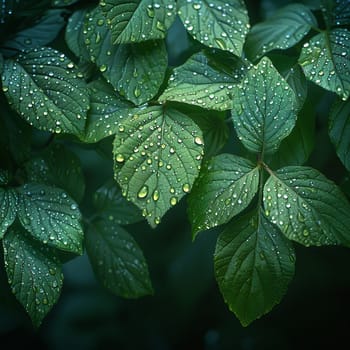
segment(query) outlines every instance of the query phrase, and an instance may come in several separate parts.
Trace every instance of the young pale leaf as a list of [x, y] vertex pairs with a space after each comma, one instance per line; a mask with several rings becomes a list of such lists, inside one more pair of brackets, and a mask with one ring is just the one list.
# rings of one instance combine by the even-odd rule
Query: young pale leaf
[[249, 70], [243, 82], [239, 85], [235, 87], [233, 92], [236, 96], [232, 111], [232, 116], [235, 129], [239, 138], [247, 149], [253, 152], [262, 153], [272, 153], [276, 152], [282, 140], [289, 135], [295, 125], [297, 114], [297, 101], [294, 93], [292, 89], [277, 71], [268, 58], [264, 57], [257, 65]]
[[99, 220], [90, 225], [86, 235], [85, 243], [88, 256], [94, 272], [96, 276], [103, 286], [115, 294], [127, 298], [135, 298], [153, 293], [153, 289], [151, 283], [147, 265], [141, 249], [131, 235], [121, 227], [112, 223], [109, 221]]
[[350, 170], [350, 99], [347, 99], [347, 101], [337, 101], [332, 108], [330, 116], [329, 133], [331, 140], [335, 147], [338, 156], [349, 172]]
[[316, 84], [327, 90], [334, 92], [346, 100], [350, 95], [350, 33], [347, 29], [334, 29], [330, 32], [326, 31], [315, 36], [308, 42], [304, 44], [299, 59], [299, 63], [302, 67], [307, 78]]
[[208, 109], [218, 110], [220, 111], [232, 109], [232, 89], [234, 85], [240, 82], [245, 71], [242, 66], [237, 60], [237, 65], [232, 70], [230, 74], [219, 70], [210, 64], [207, 57], [201, 53], [197, 53], [185, 62], [182, 66], [175, 68], [173, 73], [170, 78], [169, 84], [167, 88], [159, 98], [159, 102], [172, 101], [176, 101], [199, 106]]
[[81, 202], [85, 191], [85, 182], [81, 167], [80, 161], [78, 157], [61, 144], [54, 144], [47, 148], [43, 153], [27, 162], [25, 166], [27, 174], [28, 182], [42, 183], [48, 185], [52, 185], [64, 189], [76, 202]]
[[274, 225], [269, 222], [262, 213], [253, 212], [241, 218], [232, 221], [218, 237], [214, 258], [215, 275], [222, 294], [231, 311], [238, 317], [243, 326], [246, 326], [256, 319], [270, 311], [281, 299], [286, 292], [289, 284], [294, 276], [295, 255], [292, 243], [285, 238]]
[[5, 267], [7, 272], [8, 280], [14, 294], [30, 316], [34, 326], [39, 327], [42, 321], [57, 301], [59, 297], [63, 282], [62, 268], [59, 259], [55, 256], [54, 251], [47, 246], [39, 245], [35, 240], [31, 239], [25, 230], [18, 225], [10, 228], [3, 240]]
[[62, 28], [64, 27], [65, 23], [64, 16], [63, 18], [64, 11], [56, 9], [47, 11], [44, 16], [39, 19], [32, 27], [25, 29], [19, 32], [13, 37], [3, 43], [2, 46], [6, 48], [1, 50], [8, 56], [16, 54], [19, 51], [24, 51], [46, 45], [52, 42], [57, 36]]
[[234, 155], [226, 154], [222, 154], [212, 158], [203, 168], [199, 177], [195, 183], [188, 199], [189, 207], [188, 211], [192, 226], [193, 238], [199, 232], [228, 222], [234, 216], [238, 214], [247, 207], [257, 192], [259, 181], [259, 169], [252, 163], [248, 160]]
[[112, 222], [121, 225], [126, 225], [138, 222], [144, 219], [141, 214], [140, 210], [135, 205], [128, 201], [123, 197], [121, 192], [115, 181], [111, 180], [97, 190], [94, 195], [94, 204], [97, 210], [98, 216], [106, 222]]
[[350, 23], [350, 11], [349, 0], [321, 0], [321, 10], [326, 23], [329, 28], [334, 26], [349, 25]]
[[245, 51], [249, 59], [253, 61], [257, 60], [268, 52], [275, 49], [286, 49], [292, 47], [297, 43], [309, 32], [312, 27], [317, 27], [317, 22], [313, 14], [307, 7], [302, 4], [290, 4], [276, 11], [273, 16], [272, 16], [265, 21], [254, 25], [248, 35], [245, 44]]
[[17, 201], [18, 201], [16, 192], [10, 188], [4, 188], [0, 187], [0, 239], [2, 238], [8, 229], [13, 223], [16, 217], [17, 207]]
[[297, 166], [291, 166], [280, 169], [268, 179], [264, 187], [264, 201], [265, 213], [268, 218], [273, 224], [277, 225], [287, 238], [298, 242], [306, 246], [315, 245], [315, 246], [341, 244], [350, 246], [350, 217], [349, 219], [350, 206], [347, 200], [335, 184], [313, 168]]
[[237, 56], [241, 56], [244, 41], [250, 27], [248, 13], [243, 0], [233, 0], [229, 1], [219, 0], [209, 2], [202, 0], [179, 0], [179, 15], [185, 27], [192, 37], [207, 46], [229, 51]]
[[116, 0], [101, 0], [100, 7], [103, 13], [106, 17], [112, 33], [113, 44], [128, 43], [143, 42], [148, 40], [161, 39], [165, 38], [167, 30], [174, 21], [176, 13], [176, 5], [174, 0], [128, 0], [124, 1]]
[[148, 41], [143, 43], [120, 45], [111, 45], [111, 30], [106, 23], [106, 20], [99, 10], [99, 8], [95, 8], [85, 16], [84, 29], [84, 42], [89, 52], [91, 61], [95, 62], [104, 76], [120, 94], [137, 105], [143, 104], [154, 97], [157, 93], [163, 81], [167, 67], [168, 62], [166, 49], [163, 41]]
[[161, 217], [187, 193], [190, 192], [193, 182], [198, 175], [203, 154], [203, 139], [201, 129], [189, 118], [175, 109], [159, 106], [155, 106], [141, 110], [131, 118], [126, 119], [120, 126], [115, 138], [113, 151], [114, 157], [114, 165], [115, 178], [121, 187], [124, 195], [141, 209], [149, 224], [153, 227], [160, 223]]
[[30, 183], [23, 186], [17, 189], [18, 195], [18, 216], [22, 225], [33, 236], [41, 242], [55, 248], [65, 251], [81, 254], [82, 250], [83, 231], [80, 223], [81, 215], [77, 205], [63, 190], [45, 185]]
[[111, 86], [103, 80], [95, 80], [88, 85], [91, 97], [91, 103], [86, 125], [85, 134], [81, 139], [85, 142], [97, 142], [106, 137], [113, 135], [119, 127], [125, 118], [131, 117], [138, 110], [136, 107], [116, 93]]
[[80, 135], [84, 129], [87, 111], [89, 107], [89, 97], [85, 82], [79, 77], [79, 73], [72, 62], [61, 53], [51, 48], [40, 48], [18, 56], [16, 60], [6, 60], [4, 66], [2, 77], [3, 90], [9, 102], [16, 111], [29, 123], [35, 127], [42, 130], [58, 133], [63, 132]]

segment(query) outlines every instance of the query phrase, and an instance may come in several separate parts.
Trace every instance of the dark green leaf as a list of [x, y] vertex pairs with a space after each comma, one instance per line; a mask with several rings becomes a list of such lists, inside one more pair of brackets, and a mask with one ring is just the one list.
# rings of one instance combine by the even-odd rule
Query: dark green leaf
[[74, 12], [70, 17], [67, 25], [65, 31], [65, 41], [70, 49], [77, 57], [83, 61], [90, 61], [90, 54], [88, 51], [87, 45], [85, 42], [85, 35], [84, 31], [85, 29], [84, 25], [85, 19], [88, 15], [88, 9], [83, 9]]
[[14, 221], [16, 217], [17, 207], [17, 202], [18, 200], [16, 192], [10, 188], [4, 188], [0, 187], [0, 239], [2, 238], [8, 229]]
[[297, 103], [295, 95], [292, 89], [277, 71], [268, 58], [264, 57], [258, 64], [249, 70], [246, 77], [242, 83], [235, 87], [233, 92], [236, 96], [232, 112], [232, 116], [235, 128], [239, 138], [247, 149], [253, 152], [262, 153], [272, 153], [276, 152], [282, 140], [289, 135], [295, 125], [296, 119]]
[[3, 90], [9, 102], [16, 111], [27, 121], [32, 125], [39, 129], [57, 133], [64, 132], [79, 135], [83, 132], [84, 128], [87, 111], [89, 107], [89, 97], [85, 82], [81, 79], [79, 71], [75, 68], [73, 63], [65, 57], [65, 55], [51, 48], [40, 48], [19, 56], [16, 60], [6, 59], [2, 76]]
[[141, 214], [140, 210], [132, 203], [127, 201], [122, 195], [121, 191], [117, 185], [115, 181], [111, 180], [97, 190], [94, 196], [94, 204], [97, 210], [97, 215], [101, 218], [107, 223], [114, 223], [124, 225], [135, 223], [140, 221], [144, 219]]
[[109, 84], [102, 80], [95, 80], [89, 84], [91, 99], [91, 104], [86, 125], [85, 135], [82, 140], [85, 142], [96, 142], [106, 137], [113, 135], [119, 127], [125, 118], [131, 117], [138, 109], [136, 107], [116, 93]]
[[28, 231], [39, 241], [52, 247], [66, 251], [81, 254], [82, 250], [83, 231], [80, 223], [81, 215], [77, 205], [63, 190], [45, 185], [32, 183], [24, 185], [17, 190], [18, 196], [18, 216], [24, 228]]
[[259, 169], [251, 162], [243, 158], [228, 154], [222, 154], [211, 159], [202, 170], [200, 176], [195, 183], [188, 199], [189, 207], [189, 216], [192, 226], [193, 237], [199, 232], [226, 223], [234, 216], [238, 214], [247, 207], [257, 192], [259, 181]]
[[131, 235], [121, 227], [108, 221], [101, 220], [94, 223], [88, 229], [85, 242], [87, 251], [94, 273], [103, 286], [115, 294], [127, 298], [135, 298], [153, 293], [153, 290], [150, 279], [147, 264], [141, 250]]
[[12, 110], [10, 108], [4, 96], [0, 94], [1, 113], [0, 118], [0, 161], [2, 166], [6, 166], [10, 158], [19, 165], [30, 158], [31, 144], [31, 138], [32, 134], [30, 126]]
[[112, 32], [112, 39], [114, 44], [118, 43], [128, 43], [141, 42], [149, 40], [165, 38], [166, 32], [173, 22], [175, 18], [176, 10], [176, 5], [174, 0], [161, 0], [157, 1], [151, 0], [127, 0], [122, 2], [118, 0], [102, 0], [100, 3], [101, 10], [106, 17]]
[[345, 100], [350, 96], [350, 32], [346, 29], [335, 29], [329, 32], [325, 31], [315, 36], [308, 42], [304, 44], [299, 60], [299, 63], [302, 67], [307, 78], [316, 84], [330, 91], [334, 92], [340, 96]]
[[243, 0], [230, 0], [232, 1], [217, 0], [214, 2], [209, 2], [202, 0], [179, 0], [179, 15], [185, 27], [192, 37], [207, 46], [229, 51], [237, 56], [241, 56], [244, 41], [250, 27], [248, 13]]
[[192, 118], [201, 129], [203, 133], [205, 147], [204, 148], [204, 153], [206, 158], [209, 158], [217, 154], [224, 146], [227, 142], [229, 138], [229, 129], [226, 120], [227, 112], [207, 111], [204, 114], [202, 110], [195, 109], [197, 110], [188, 111], [188, 115]]
[[280, 169], [267, 180], [264, 189], [264, 201], [265, 213], [268, 218], [273, 224], [277, 225], [287, 238], [298, 242], [306, 246], [314, 245], [318, 246], [339, 244], [350, 245], [350, 219], [349, 214], [350, 210], [350, 206], [346, 199], [337, 186], [316, 170], [309, 167], [291, 166]]
[[232, 72], [228, 73], [219, 70], [210, 63], [205, 55], [198, 53], [193, 56], [185, 62], [182, 66], [175, 68], [173, 74], [171, 75], [168, 87], [160, 97], [159, 101], [164, 102], [168, 100], [181, 102], [199, 106], [208, 109], [212, 109], [221, 111], [232, 109], [233, 86], [239, 83], [244, 73], [243, 63], [237, 60], [235, 67], [232, 67]]
[[284, 73], [287, 73], [283, 76], [287, 82], [293, 90], [297, 99], [298, 105], [298, 109], [301, 109], [306, 99], [308, 90], [307, 81], [303, 72], [300, 66], [298, 65], [294, 65], [296, 66], [291, 67], [289, 71]]
[[278, 229], [268, 221], [262, 213], [253, 212], [241, 218], [232, 221], [219, 236], [214, 256], [215, 274], [222, 294], [231, 311], [236, 314], [243, 326], [246, 326], [256, 319], [270, 311], [275, 305], [279, 303], [294, 275], [294, 267], [295, 255], [292, 243], [285, 239]]
[[52, 250], [48, 246], [39, 245], [29, 237], [25, 230], [19, 226], [10, 228], [3, 241], [5, 265], [9, 282], [13, 292], [17, 299], [23, 306], [31, 318], [34, 326], [39, 327], [43, 319], [57, 301], [59, 297], [63, 282], [63, 275], [61, 269], [61, 263]]
[[332, 108], [330, 116], [329, 133], [331, 140], [335, 147], [338, 156], [349, 172], [350, 170], [350, 99], [347, 99], [347, 101], [337, 101]]
[[195, 179], [198, 175], [203, 153], [203, 140], [202, 133], [198, 126], [189, 118], [175, 109], [158, 106], [145, 108], [130, 118], [124, 120], [120, 126], [114, 142], [114, 166], [115, 177], [122, 189], [123, 195], [143, 210], [143, 214], [147, 219], [151, 226], [156, 226], [168, 209], [177, 204], [184, 195], [189, 192]]
[[286, 49], [292, 47], [297, 43], [309, 32], [312, 27], [317, 27], [317, 22], [311, 11], [307, 7], [302, 4], [290, 4], [275, 12], [271, 17], [264, 21], [253, 26], [247, 37], [245, 45], [245, 51], [249, 59], [253, 61], [257, 60], [269, 51], [276, 49]]
[[4, 42], [3, 45], [6, 49], [1, 50], [8, 56], [15, 54], [19, 51], [24, 51], [35, 48], [39, 47], [44, 46], [52, 42], [57, 36], [65, 24], [64, 18], [63, 17], [64, 11], [56, 9], [47, 11], [44, 16], [37, 20], [34, 25], [19, 32], [12, 38]]
[[51, 185], [64, 189], [75, 201], [80, 202], [84, 196], [85, 186], [84, 176], [83, 175], [79, 158], [65, 147], [60, 144], [55, 144], [45, 149], [44, 152], [37, 157], [31, 159], [26, 165], [26, 169], [29, 182], [44, 183], [42, 184]]
[[321, 0], [321, 8], [323, 16], [328, 27], [338, 26], [345, 25], [350, 25], [350, 11], [349, 0]]
[[307, 161], [314, 148], [315, 138], [315, 118], [313, 106], [305, 106], [299, 113], [296, 124], [290, 135], [287, 136], [282, 142], [277, 152], [269, 157], [266, 161], [271, 168], [278, 168], [289, 165], [302, 165]]

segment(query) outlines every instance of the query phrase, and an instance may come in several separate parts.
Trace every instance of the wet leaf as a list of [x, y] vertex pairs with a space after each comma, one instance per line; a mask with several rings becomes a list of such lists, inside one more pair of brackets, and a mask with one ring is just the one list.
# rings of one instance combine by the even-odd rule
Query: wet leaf
[[304, 44], [302, 51], [299, 58], [299, 63], [302, 67], [306, 77], [313, 82], [327, 90], [334, 92], [345, 100], [350, 96], [350, 32], [346, 29], [335, 29], [329, 32], [325, 31], [315, 36], [308, 42]]
[[321, 10], [326, 23], [329, 27], [345, 25], [350, 25], [350, 8], [348, 0], [321, 0]]
[[141, 42], [149, 40], [160, 39], [165, 38], [166, 32], [173, 22], [176, 14], [176, 5], [174, 0], [128, 0], [124, 2], [117, 0], [102, 0], [99, 4], [102, 12], [106, 17], [112, 32], [112, 38], [113, 44]]
[[161, 106], [156, 106], [145, 108], [123, 122], [120, 126], [115, 138], [113, 151], [114, 157], [114, 166], [115, 178], [121, 187], [124, 195], [141, 209], [149, 224], [153, 227], [160, 223], [162, 216], [172, 207], [177, 204], [182, 197], [191, 190], [193, 182], [198, 175], [203, 154], [203, 137], [200, 128], [189, 118], [175, 109]]
[[153, 290], [146, 261], [141, 250], [136, 242], [133, 238], [126, 230], [119, 226], [108, 221], [98, 220], [91, 225], [88, 229], [85, 242], [88, 256], [95, 274], [102, 285], [114, 294], [127, 298], [135, 298], [149, 294], [153, 294]]
[[85, 82], [79, 77], [79, 73], [72, 62], [63, 54], [51, 48], [40, 48], [18, 56], [16, 60], [6, 59], [2, 76], [2, 88], [6, 96], [8, 101], [17, 112], [29, 123], [35, 127], [42, 130], [58, 133], [65, 132], [80, 135], [84, 129], [87, 111], [89, 107], [89, 96], [87, 91]]
[[44, 318], [58, 300], [63, 282], [63, 275], [61, 269], [61, 263], [52, 250], [47, 246], [39, 245], [35, 240], [31, 239], [25, 230], [19, 226], [10, 228], [3, 241], [5, 266], [9, 282], [13, 293], [25, 309], [31, 318], [34, 326], [39, 327]]
[[44, 16], [37, 20], [35, 24], [29, 28], [27, 28], [16, 33], [14, 37], [4, 42], [2, 45], [5, 49], [0, 50], [8, 56], [14, 55], [20, 51], [24, 51], [43, 46], [47, 45], [53, 41], [58, 35], [60, 31], [65, 25], [65, 21], [63, 16], [64, 12], [63, 10], [53, 9], [55, 10], [50, 10], [45, 13]]
[[42, 184], [51, 185], [64, 189], [76, 202], [81, 202], [85, 191], [85, 182], [79, 158], [65, 147], [60, 144], [54, 144], [46, 149], [38, 157], [33, 157], [25, 166], [29, 182], [44, 183]]
[[211, 159], [202, 169], [199, 177], [196, 181], [188, 198], [189, 207], [188, 212], [192, 228], [193, 238], [199, 232], [226, 223], [233, 217], [245, 209], [249, 204], [257, 192], [259, 181], [259, 170], [254, 164], [247, 160], [234, 155], [226, 154], [221, 154]]
[[263, 22], [261, 22], [253, 26], [247, 37], [245, 45], [245, 51], [249, 59], [253, 61], [257, 60], [270, 51], [277, 49], [286, 49], [292, 47], [302, 39], [309, 32], [312, 27], [317, 27], [317, 22], [313, 14], [307, 7], [302, 4], [290, 4], [275, 12], [273, 15]]
[[144, 220], [139, 209], [132, 203], [128, 201], [123, 197], [120, 189], [116, 182], [112, 180], [110, 180], [96, 191], [94, 195], [94, 204], [97, 210], [97, 214], [99, 218], [103, 219], [105, 223], [111, 224], [114, 223], [121, 225], [126, 225], [135, 223]]
[[239, 0], [223, 1], [225, 0], [218, 0], [211, 2], [200, 0], [179, 0], [179, 15], [185, 27], [192, 37], [207, 46], [229, 51], [237, 56], [241, 56], [244, 41], [250, 27], [248, 13], [243, 1]]
[[281, 231], [290, 239], [307, 246], [333, 245], [341, 243], [349, 247], [350, 243], [350, 232], [349, 234], [350, 220], [349, 216], [350, 208], [349, 203], [336, 185], [315, 169], [309, 167], [295, 166], [291, 166], [280, 169], [268, 179], [264, 187], [264, 202], [265, 214], [272, 223], [278, 226]]
[[293, 90], [277, 71], [269, 59], [265, 57], [255, 66], [249, 70], [246, 77], [241, 84], [235, 87], [233, 92], [236, 96], [232, 111], [232, 116], [235, 129], [239, 138], [247, 149], [253, 152], [262, 153], [272, 153], [276, 152], [282, 140], [289, 135], [295, 125], [297, 114], [297, 101]]
[[88, 85], [91, 97], [91, 103], [86, 125], [85, 134], [82, 140], [85, 142], [97, 142], [109, 136], [114, 135], [125, 118], [131, 117], [138, 109], [113, 90], [112, 86], [102, 80], [95, 80]]
[[350, 171], [350, 99], [347, 99], [347, 101], [337, 101], [333, 106], [330, 114], [329, 127], [329, 133], [331, 140], [335, 147], [338, 156], [346, 168]]
[[2, 238], [8, 229], [13, 223], [16, 217], [17, 207], [17, 194], [13, 189], [9, 188], [4, 188], [0, 187], [0, 239]]
[[23, 227], [34, 237], [41, 242], [55, 248], [65, 251], [81, 254], [82, 250], [83, 231], [80, 223], [81, 215], [78, 206], [63, 190], [45, 185], [41, 184], [29, 183], [17, 189], [18, 197], [18, 216]]
[[270, 311], [275, 305], [279, 303], [286, 292], [289, 284], [294, 276], [295, 255], [293, 245], [281, 234], [277, 228], [268, 221], [262, 213], [253, 212], [238, 219], [233, 220], [228, 224], [223, 232], [219, 235], [214, 256], [215, 275], [225, 301], [241, 322], [243, 326], [247, 326], [253, 321]]
[[245, 71], [243, 63], [237, 61], [236, 67], [232, 67], [232, 72], [228, 73], [219, 70], [211, 65], [206, 56], [200, 53], [193, 56], [185, 62], [182, 66], [175, 68], [173, 73], [170, 77], [168, 87], [159, 98], [159, 102], [172, 101], [176, 101], [198, 106], [208, 109], [218, 110], [220, 111], [232, 109], [233, 86], [239, 83], [242, 78]]

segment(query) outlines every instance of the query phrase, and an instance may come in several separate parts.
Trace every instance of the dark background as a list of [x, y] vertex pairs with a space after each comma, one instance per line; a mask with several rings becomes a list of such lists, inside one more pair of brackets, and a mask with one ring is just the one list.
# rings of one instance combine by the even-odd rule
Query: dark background
[[[143, 223], [127, 227], [142, 247], [148, 262], [155, 292], [154, 296], [149, 296], [135, 300], [122, 299], [107, 292], [96, 281], [86, 255], [72, 260], [64, 266], [65, 281], [60, 299], [46, 318], [39, 330], [34, 330], [28, 317], [9, 289], [2, 263], [0, 269], [0, 349], [24, 347], [36, 349], [67, 350], [78, 348], [89, 350], [106, 349], [147, 349], [158, 350], [183, 349], [224, 350], [228, 349], [247, 350], [275, 350], [330, 348], [338, 348], [340, 343], [348, 341], [350, 306], [350, 250], [342, 247], [306, 248], [296, 244], [296, 275], [282, 301], [268, 314], [244, 328], [226, 306], [215, 282], [213, 270], [213, 253], [218, 230], [212, 230], [200, 234], [195, 242], [191, 241], [190, 227], [186, 217], [186, 201], [184, 200], [166, 215], [161, 225], [155, 231]], [[308, 162], [341, 185], [348, 195], [350, 187], [348, 176], [336, 155], [327, 135], [327, 118], [333, 95], [312, 85], [314, 99], [318, 104], [316, 109], [317, 119], [316, 147]], [[93, 149], [77, 153], [82, 160], [88, 188], [92, 192], [99, 184], [96, 179], [111, 176], [112, 166], [110, 162], [102, 159]], [[179, 65], [188, 53], [189, 43], [181, 25], [177, 22], [169, 34], [168, 41], [170, 64]], [[257, 2], [249, 1], [248, 6], [252, 24], [288, 1], [267, 1]]]

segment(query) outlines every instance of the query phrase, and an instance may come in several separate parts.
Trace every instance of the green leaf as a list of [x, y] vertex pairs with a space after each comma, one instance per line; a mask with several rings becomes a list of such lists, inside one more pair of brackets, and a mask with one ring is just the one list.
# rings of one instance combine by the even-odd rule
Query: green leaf
[[39, 327], [44, 318], [58, 300], [63, 282], [63, 275], [61, 269], [61, 263], [52, 250], [47, 246], [39, 245], [29, 237], [25, 230], [19, 226], [10, 228], [3, 241], [5, 265], [9, 282], [13, 292], [17, 299], [23, 306], [31, 318], [34, 326]]
[[76, 202], [81, 202], [85, 191], [85, 185], [84, 176], [81, 167], [80, 161], [78, 157], [61, 144], [53, 144], [53, 145], [45, 149], [45, 151], [37, 157], [32, 158], [25, 166], [29, 182], [44, 183], [42, 184], [51, 185], [64, 189]]
[[60, 7], [68, 6], [78, 2], [80, 0], [52, 0], [52, 4], [55, 6]]
[[314, 148], [315, 142], [315, 116], [314, 108], [308, 104], [299, 113], [296, 124], [291, 133], [282, 142], [277, 152], [264, 161], [272, 168], [278, 168], [289, 165], [302, 165], [308, 160]]
[[168, 87], [159, 98], [159, 102], [172, 101], [176, 101], [198, 106], [208, 109], [218, 110], [220, 111], [232, 109], [233, 86], [239, 83], [244, 73], [243, 64], [237, 60], [236, 65], [232, 67], [232, 72], [228, 73], [220, 70], [212, 64], [204, 54], [198, 53], [187, 60], [182, 66], [175, 68], [173, 73], [170, 77]]
[[145, 108], [131, 118], [125, 119], [120, 126], [114, 142], [114, 166], [115, 178], [121, 187], [124, 195], [141, 209], [149, 224], [153, 227], [160, 223], [161, 218], [167, 210], [177, 204], [182, 197], [191, 190], [192, 185], [199, 172], [203, 151], [203, 140], [202, 133], [198, 126], [189, 118], [175, 109], [161, 106], [156, 106]]
[[[14, 163], [19, 165], [26, 161], [30, 158], [31, 146], [31, 141], [32, 131], [29, 125], [12, 110], [8, 104], [4, 95], [0, 94], [1, 115], [0, 122], [0, 159], [1, 165], [11, 167], [8, 163]], [[10, 158], [12, 161], [8, 162]]]
[[90, 61], [90, 54], [88, 51], [87, 45], [85, 42], [85, 35], [84, 31], [85, 29], [84, 25], [85, 19], [88, 15], [88, 9], [83, 9], [74, 12], [69, 18], [65, 31], [65, 41], [69, 48], [77, 57], [83, 61]]
[[115, 181], [111, 180], [102, 186], [95, 192], [94, 197], [94, 204], [97, 210], [97, 213], [100, 218], [104, 220], [105, 223], [115, 223], [121, 225], [126, 225], [135, 223], [143, 220], [140, 210], [133, 204], [129, 202], [123, 197], [120, 189], [117, 185]]
[[265, 213], [273, 224], [277, 225], [287, 238], [298, 242], [306, 246], [316, 245], [314, 246], [339, 244], [350, 245], [350, 217], [349, 219], [350, 206], [346, 199], [337, 186], [316, 170], [309, 167], [291, 166], [280, 169], [267, 180], [264, 189], [264, 201]]
[[110, 85], [101, 79], [102, 80], [95, 80], [88, 85], [91, 97], [91, 103], [88, 115], [84, 137], [82, 138], [84, 142], [97, 142], [106, 137], [113, 135], [125, 118], [131, 117], [138, 109], [133, 106], [130, 102], [126, 100], [116, 93]]
[[224, 147], [227, 142], [229, 138], [229, 129], [226, 120], [227, 112], [208, 111], [204, 114], [202, 109], [196, 108], [196, 109], [188, 110], [185, 114], [190, 116], [201, 129], [203, 133], [204, 141], [204, 153], [206, 158], [209, 158], [215, 155]]
[[179, 15], [185, 27], [192, 37], [206, 46], [228, 51], [238, 56], [241, 56], [244, 41], [250, 27], [248, 13], [243, 0], [230, 0], [232, 1], [217, 0], [214, 2], [209, 2], [202, 0], [179, 0]]
[[51, 48], [40, 48], [18, 56], [16, 60], [6, 59], [2, 76], [3, 90], [9, 102], [16, 111], [28, 122], [35, 127], [42, 130], [58, 133], [63, 132], [80, 135], [84, 129], [86, 116], [89, 105], [89, 98], [85, 82], [79, 77], [80, 73], [74, 66], [74, 64], [63, 54]]
[[308, 42], [304, 44], [299, 59], [299, 63], [302, 67], [306, 77], [311, 81], [327, 90], [334, 92], [345, 100], [350, 96], [350, 61], [349, 57], [350, 53], [350, 32], [346, 29], [335, 29], [329, 32], [325, 31], [315, 36]]
[[346, 101], [337, 101], [333, 106], [330, 114], [329, 127], [329, 133], [331, 140], [335, 147], [338, 156], [349, 172], [350, 170], [350, 98]]
[[64, 12], [63, 10], [54, 9], [48, 11], [30, 27], [23, 30], [15, 34], [15, 36], [4, 42], [2, 46], [6, 48], [1, 50], [8, 56], [15, 54], [19, 51], [24, 51], [35, 48], [39, 47], [44, 46], [52, 42], [57, 36], [66, 23], [63, 16]]
[[287, 82], [293, 90], [297, 99], [298, 110], [302, 108], [307, 97], [308, 90], [307, 81], [305, 76], [300, 66], [296, 64], [287, 71], [285, 75], [283, 74], [284, 77]]
[[57, 249], [74, 253], [81, 254], [82, 250], [83, 231], [80, 223], [81, 215], [77, 205], [63, 190], [42, 184], [29, 183], [17, 189], [18, 197], [18, 216], [23, 227], [34, 237], [41, 242]]
[[0, 187], [0, 238], [1, 240], [8, 229], [13, 223], [16, 217], [17, 207], [17, 195], [15, 191], [10, 188], [4, 188]]
[[122, 2], [118, 0], [101, 0], [100, 7], [103, 13], [106, 17], [112, 33], [112, 38], [113, 44], [141, 42], [149, 40], [165, 38], [166, 32], [173, 22], [176, 14], [176, 5], [174, 0], [127, 0]]
[[149, 294], [153, 294], [153, 290], [150, 279], [147, 264], [141, 250], [136, 242], [130, 234], [120, 226], [114, 224], [109, 221], [100, 220], [90, 225], [87, 232], [85, 243], [89, 259], [91, 263], [94, 273], [103, 286], [116, 295], [128, 298], [135, 298]]
[[257, 60], [268, 52], [277, 49], [286, 49], [292, 47], [302, 39], [309, 32], [312, 27], [317, 27], [317, 22], [311, 11], [304, 4], [290, 4], [275, 12], [273, 15], [263, 22], [261, 22], [253, 26], [247, 37], [245, 44], [245, 51], [249, 59], [253, 61]]
[[188, 199], [189, 206], [188, 213], [192, 226], [193, 238], [199, 232], [226, 223], [233, 217], [245, 209], [249, 204], [257, 192], [259, 181], [259, 169], [252, 163], [248, 160], [234, 155], [226, 154], [222, 154], [212, 158], [204, 167], [194, 185], [191, 193]]
[[6, 169], [1, 169], [0, 167], [0, 186], [7, 185], [9, 183], [10, 179], [10, 174], [8, 170]]
[[241, 218], [232, 221], [218, 237], [214, 258], [215, 273], [217, 281], [226, 303], [239, 319], [243, 326], [246, 326], [256, 319], [270, 311], [275, 305], [279, 303], [294, 275], [294, 269], [295, 255], [292, 243], [285, 239], [278, 229], [268, 221], [262, 213], [253, 212]]
[[295, 95], [292, 89], [277, 71], [268, 58], [264, 57], [258, 64], [249, 70], [246, 77], [242, 83], [233, 89], [236, 96], [232, 111], [232, 116], [235, 129], [239, 138], [247, 149], [253, 152], [262, 153], [272, 153], [276, 152], [282, 140], [289, 135], [295, 125], [296, 119], [297, 103]]
[[321, 0], [321, 8], [323, 16], [328, 27], [338, 26], [345, 25], [350, 25], [350, 8], [348, 0]]

